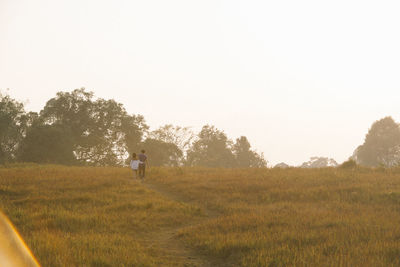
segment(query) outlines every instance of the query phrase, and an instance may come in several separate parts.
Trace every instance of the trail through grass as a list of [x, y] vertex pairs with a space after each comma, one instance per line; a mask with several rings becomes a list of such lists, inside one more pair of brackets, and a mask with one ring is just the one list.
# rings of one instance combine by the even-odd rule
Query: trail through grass
[[400, 220], [400, 169], [365, 169], [361, 168], [348, 170], [331, 168], [310, 170], [306, 169], [213, 169], [197, 168], [185, 169], [157, 169], [152, 172], [153, 183], [160, 184], [174, 194], [178, 194], [191, 203], [220, 214], [220, 216], [185, 229], [179, 235], [184, 242], [211, 258], [216, 258], [225, 265], [242, 266], [400, 266], [400, 228], [397, 224]]
[[0, 207], [16, 225], [43, 266], [400, 266], [400, 169], [340, 169], [330, 168], [313, 170], [301, 169], [217, 169], [195, 168], [151, 168], [143, 185], [133, 180], [128, 168], [93, 168], [31, 165], [12, 168], [0, 168]]
[[[194, 213], [200, 215], [200, 216], [175, 227], [166, 228], [162, 228], [148, 235], [143, 241], [149, 247], [155, 246], [163, 250], [164, 250], [165, 255], [160, 257], [164, 257], [167, 259], [172, 259], [177, 262], [181, 262], [185, 267], [194, 266], [198, 267], [202, 266], [206, 267], [211, 266], [209, 267], [215, 266], [215, 261], [199, 253], [194, 249], [184, 244], [178, 237], [179, 233], [189, 227], [200, 224], [210, 218], [209, 212], [196, 206], [191, 205], [189, 206], [195, 208]], [[146, 180], [145, 182], [140, 184], [151, 190], [158, 193], [166, 199], [186, 205], [186, 200], [182, 197], [176, 194], [173, 194], [161, 185], [153, 184]], [[214, 213], [213, 216], [217, 216]]]
[[194, 205], [175, 201], [133, 180], [129, 170], [120, 168], [85, 168], [53, 166], [30, 166], [32, 167], [0, 168], [0, 208], [7, 214], [17, 227], [43, 266], [208, 266], [207, 262], [195, 254], [193, 250], [183, 245], [182, 240], [176, 239], [176, 233], [184, 227], [206, 218], [201, 209]]

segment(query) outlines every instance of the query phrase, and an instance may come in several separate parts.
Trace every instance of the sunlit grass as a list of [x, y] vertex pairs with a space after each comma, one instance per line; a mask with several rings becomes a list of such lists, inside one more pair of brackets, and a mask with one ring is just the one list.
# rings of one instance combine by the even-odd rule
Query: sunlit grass
[[157, 231], [162, 228], [174, 227], [199, 216], [198, 210], [190, 205], [169, 200], [137, 183], [132, 180], [130, 170], [121, 168], [86, 168], [51, 166], [32, 166], [28, 167], [0, 168], [0, 201], [2, 210], [7, 214], [22, 234], [31, 249], [43, 266], [142, 266], [179, 265], [180, 261], [160, 256], [166, 253], [152, 243], [151, 238], [156, 237]]
[[157, 243], [157, 233], [170, 229], [178, 229], [178, 239], [170, 242], [182, 242], [191, 250], [207, 259], [214, 265], [253, 266], [400, 266], [400, 169], [368, 169], [358, 168], [349, 170], [337, 168], [315, 169], [217, 169], [195, 168], [150, 168], [148, 182], [141, 184], [134, 182], [128, 169], [120, 168], [100, 168], [45, 166], [31, 165], [0, 169], [0, 202], [3, 210], [15, 224], [38, 259], [45, 266], [181, 266], [185, 262], [168, 254], [168, 250]]
[[162, 183], [172, 191], [177, 192], [196, 203], [218, 212], [219, 216], [204, 223], [181, 231], [181, 238], [191, 246], [207, 255], [218, 258], [222, 261], [244, 266], [398, 266], [400, 262], [400, 229], [399, 225], [400, 215], [400, 170], [367, 169], [345, 170], [332, 168], [315, 170], [293, 169], [249, 169], [245, 170], [203, 169], [199, 168], [174, 171], [161, 169], [153, 175], [155, 183]]

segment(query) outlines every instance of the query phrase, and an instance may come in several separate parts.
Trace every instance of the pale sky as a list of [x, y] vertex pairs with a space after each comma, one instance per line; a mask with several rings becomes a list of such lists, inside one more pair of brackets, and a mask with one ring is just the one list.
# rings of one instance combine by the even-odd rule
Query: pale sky
[[192, 126], [197, 131], [206, 123], [225, 131], [232, 140], [242, 135], [247, 136], [254, 149], [264, 153], [271, 166], [281, 161], [297, 166], [312, 156], [332, 157], [339, 162], [345, 161], [362, 142], [372, 122], [389, 115], [400, 122], [400, 1], [312, 0], [294, 1], [175, 0], [115, 1], [85, 0], [0, 0], [0, 89], [8, 91], [11, 96], [26, 103], [26, 110], [38, 111], [59, 91], [70, 91], [83, 86], [99, 97], [110, 98], [123, 103], [129, 113], [142, 114], [152, 129], [168, 123], [183, 126]]

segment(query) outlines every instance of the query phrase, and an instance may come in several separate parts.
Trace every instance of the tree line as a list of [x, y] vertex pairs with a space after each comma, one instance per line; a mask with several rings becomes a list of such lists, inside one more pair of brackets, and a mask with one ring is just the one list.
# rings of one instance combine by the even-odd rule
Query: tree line
[[122, 104], [115, 101], [96, 98], [93, 93], [82, 88], [67, 92], [58, 92], [55, 97], [48, 100], [43, 109], [38, 113], [25, 111], [23, 103], [17, 101], [6, 94], [0, 94], [0, 164], [18, 162], [28, 162], [54, 164], [104, 166], [118, 166], [125, 165], [131, 153], [142, 149], [146, 150], [153, 166], [180, 166], [231, 167], [265, 167], [267, 163], [262, 154], [254, 151], [246, 137], [242, 136], [234, 141], [230, 140], [224, 132], [210, 125], [205, 125], [197, 135], [188, 127], [180, 127], [167, 124], [151, 132], [143, 116], [128, 113]]
[[350, 159], [354, 161], [359, 165], [375, 167], [381, 166], [386, 167], [398, 167], [400, 164], [400, 124], [396, 123], [392, 117], [389, 116], [374, 122], [365, 137], [364, 143], [357, 147]]
[[388, 116], [374, 122], [368, 131], [366, 135], [363, 143], [356, 148], [349, 160], [339, 165], [332, 159], [319, 157], [314, 157], [308, 162], [303, 163], [302, 167], [307, 168], [333, 166], [341, 166], [346, 168], [350, 167], [351, 168], [357, 165], [369, 167], [400, 167], [400, 124], [395, 122], [394, 118]]
[[[199, 133], [195, 133], [188, 127], [180, 127], [167, 124], [151, 132], [142, 115], [129, 114], [120, 102], [96, 98], [93, 93], [82, 88], [67, 92], [59, 92], [45, 104], [44, 108], [39, 113], [33, 112], [26, 112], [22, 103], [0, 92], [0, 164], [18, 162], [50, 163], [55, 164], [105, 166], [118, 166], [125, 165], [131, 153], [145, 149], [151, 159], [152, 165], [161, 166], [182, 166], [229, 167], [264, 167], [268, 164], [262, 153], [258, 153], [253, 150], [247, 138], [242, 136], [234, 141], [230, 140], [224, 132], [211, 125], [205, 125]], [[365, 137], [364, 143], [357, 147], [350, 159], [360, 165], [374, 167], [380, 166], [391, 167], [400, 166], [400, 125], [394, 121], [392, 117], [385, 117], [373, 123]], [[331, 166], [337, 166], [333, 159], [316, 157], [305, 163], [300, 167], [309, 168]]]

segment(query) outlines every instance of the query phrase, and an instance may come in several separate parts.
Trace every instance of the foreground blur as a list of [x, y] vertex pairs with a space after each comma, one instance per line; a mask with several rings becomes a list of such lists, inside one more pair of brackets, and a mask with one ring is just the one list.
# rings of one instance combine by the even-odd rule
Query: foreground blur
[[0, 212], [0, 266], [7, 267], [37, 266], [39, 265], [26, 245], [16, 230], [8, 219]]

